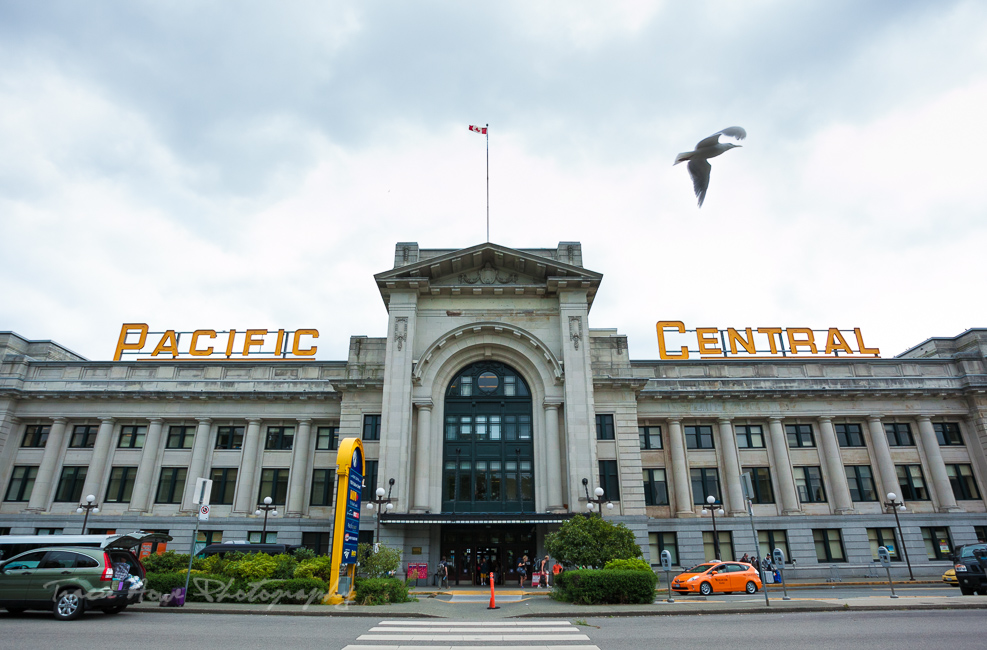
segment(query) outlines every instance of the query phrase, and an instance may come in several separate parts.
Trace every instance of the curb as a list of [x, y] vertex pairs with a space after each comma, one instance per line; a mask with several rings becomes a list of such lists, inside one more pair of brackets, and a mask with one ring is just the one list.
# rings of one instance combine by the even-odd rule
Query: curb
[[[588, 611], [575, 613], [580, 618], [602, 618], [656, 616], [678, 616], [742, 614], [805, 613], [833, 612], [850, 613], [857, 613], [873, 611], [954, 610], [973, 609], [987, 609], [987, 602], [981, 604], [961, 605], [962, 606], [932, 604], [900, 605], [879, 605], [860, 607], [836, 605], [830, 606], [812, 605], [808, 606], [771, 608], [767, 606], [758, 608], [704, 609], [635, 612], [631, 611]], [[514, 616], [509, 618], [575, 618], [571, 613], [533, 613]]]

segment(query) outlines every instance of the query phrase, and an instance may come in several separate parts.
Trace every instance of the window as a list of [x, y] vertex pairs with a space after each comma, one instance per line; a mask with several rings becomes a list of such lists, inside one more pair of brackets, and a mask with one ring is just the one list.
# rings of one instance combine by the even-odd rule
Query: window
[[63, 535], [63, 528], [35, 528], [35, 535]]
[[333, 504], [334, 484], [333, 476], [335, 472], [331, 469], [314, 469], [313, 474], [310, 504], [312, 506], [329, 506]]
[[639, 427], [640, 449], [645, 450], [658, 450], [663, 448], [662, 444], [661, 427], [655, 426]]
[[775, 502], [770, 477], [770, 472], [768, 467], [751, 467], [746, 469], [750, 474], [753, 491], [751, 498], [752, 502], [756, 504], [771, 504]]
[[270, 450], [291, 450], [293, 444], [294, 426], [273, 426], [268, 428], [265, 445], [265, 449]]
[[238, 472], [238, 468], [212, 468], [210, 477], [213, 482], [210, 497], [210, 503], [214, 505], [229, 505], [233, 504], [234, 495]]
[[380, 440], [381, 426], [381, 415], [377, 414], [365, 414], [363, 424], [363, 440], [375, 441]]
[[841, 537], [841, 532], [837, 529], [813, 529], [813, 536], [818, 562], [846, 562], [846, 559]]
[[32, 493], [38, 470], [38, 466], [14, 466], [10, 480], [4, 501], [23, 502], [29, 501]]
[[173, 504], [181, 503], [185, 486], [187, 472], [187, 468], [183, 467], [162, 467], [160, 476], [158, 488], [156, 496], [156, 503]]
[[201, 530], [196, 533], [195, 552], [197, 553], [210, 544], [217, 544], [222, 542], [223, 535], [222, 531], [215, 530], [205, 531]]
[[73, 431], [69, 445], [70, 448], [90, 448], [94, 447], [96, 438], [98, 431], [98, 426], [94, 425], [75, 425]]
[[840, 447], [866, 447], [863, 436], [861, 424], [846, 424], [837, 423], [834, 427]]
[[21, 447], [45, 447], [50, 431], [50, 425], [27, 425], [24, 436]]
[[885, 423], [885, 430], [888, 440], [889, 446], [915, 446], [910, 429], [910, 425], [906, 423]]
[[677, 542], [677, 537], [675, 532], [651, 532], [649, 535], [649, 542], [651, 563], [660, 565], [662, 551], [668, 550], [671, 556], [671, 561], [672, 565], [679, 565], [679, 560]]
[[948, 529], [944, 527], [923, 527], [921, 531], [929, 560], [950, 560], [952, 553], [952, 544]]
[[805, 447], [810, 448], [815, 446], [811, 424], [787, 424], [785, 426], [789, 448]]
[[378, 460], [365, 460], [365, 470], [363, 494], [368, 495], [375, 493], [378, 481]]
[[735, 428], [738, 448], [743, 449], [764, 448], [765, 445], [762, 427], [758, 425], [737, 425]]
[[920, 465], [896, 465], [896, 469], [898, 480], [902, 493], [901, 498], [904, 500], [916, 500], [923, 501], [930, 500], [930, 496], [926, 487]]
[[54, 500], [57, 502], [79, 502], [82, 497], [82, 492], [88, 469], [86, 466], [64, 466], [62, 470], [56, 495]]
[[974, 500], [981, 499], [972, 470], [972, 466], [968, 464], [950, 464], [946, 466], [946, 472], [950, 482], [956, 500]]
[[883, 546], [887, 548], [891, 561], [901, 561], [901, 557], [899, 553], [893, 528], [868, 528], [867, 533], [873, 560], [878, 561], [879, 557], [878, 551], [879, 547]]
[[705, 561], [718, 561], [724, 558], [734, 558], [732, 539], [732, 534], [728, 531], [718, 531], [717, 537], [719, 544], [719, 554], [716, 553], [716, 545], [714, 542], [714, 535], [712, 531], [703, 531], [703, 540]]
[[263, 468], [261, 474], [260, 488], [258, 498], [258, 503], [262, 503], [266, 497], [271, 497], [273, 505], [284, 505], [286, 501], [286, 497], [288, 485], [289, 470], [285, 468], [274, 469], [268, 468]]
[[215, 449], [222, 450], [238, 450], [242, 448], [244, 433], [244, 426], [221, 426], [217, 428], [217, 435]]
[[611, 414], [596, 414], [596, 436], [598, 440], [615, 440], [613, 415]]
[[616, 460], [603, 460], [598, 461], [599, 467], [600, 485], [604, 490], [604, 498], [610, 501], [620, 501], [620, 495], [618, 469]]
[[974, 533], [978, 543], [983, 543], [987, 542], [987, 526], [984, 526], [974, 526]]
[[338, 446], [339, 426], [321, 426], [317, 428], [316, 450], [335, 450]]
[[719, 490], [718, 476], [718, 472], [716, 468], [691, 468], [690, 473], [694, 502], [696, 504], [706, 505], [706, 500], [709, 495], [715, 497], [715, 503], [721, 503], [721, 498]]
[[821, 474], [820, 467], [816, 466], [793, 467], [796, 486], [800, 501], [803, 503], [817, 503], [826, 502], [826, 494]]
[[121, 427], [118, 444], [118, 448], [143, 448], [146, 435], [146, 431], [147, 427], [143, 425], [126, 425]]
[[649, 506], [669, 505], [665, 469], [644, 469], [643, 474], [645, 497], [645, 504]]
[[272, 544], [277, 542], [277, 531], [268, 531], [262, 540], [262, 531], [249, 531], [247, 539], [248, 543], [263, 543]]
[[192, 449], [195, 432], [195, 427], [191, 426], [170, 426], [167, 438], [166, 445], [166, 449]]
[[137, 467], [112, 467], [105, 500], [106, 502], [127, 503], [131, 502], [131, 497], [137, 472]]
[[320, 532], [302, 532], [302, 546], [311, 550], [320, 555], [328, 555], [330, 551], [331, 537], [330, 533]]
[[[39, 568], [41, 562], [48, 551], [41, 551], [26, 554], [19, 557], [15, 560], [9, 562], [6, 566], [7, 571], [30, 569], [34, 569]], [[39, 531], [37, 534], [46, 534]], [[36, 529], [40, 531], [45, 529]]]
[[853, 466], [845, 465], [851, 499], [855, 502], [878, 501], [878, 496], [876, 490], [871, 466], [867, 465], [859, 466]]
[[934, 423], [933, 425], [938, 441], [941, 446], [961, 446], [964, 444], [960, 433], [959, 427], [957, 423], [947, 423]]
[[712, 431], [712, 427], [707, 425], [699, 425], [695, 426], [684, 426], [687, 449], [714, 449], [714, 443]]
[[759, 553], [762, 558], [769, 555], [773, 555], [774, 548], [780, 548], [785, 553], [786, 563], [791, 563], [791, 557], [787, 542], [787, 533], [783, 530], [772, 530], [758, 530]]

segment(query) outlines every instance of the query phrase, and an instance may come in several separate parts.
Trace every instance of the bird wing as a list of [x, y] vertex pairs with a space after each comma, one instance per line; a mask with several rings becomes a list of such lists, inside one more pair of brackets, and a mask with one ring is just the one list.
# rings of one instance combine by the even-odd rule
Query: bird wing
[[711, 166], [705, 159], [697, 158], [689, 161], [687, 167], [693, 181], [695, 193], [698, 199], [698, 207], [702, 206], [709, 184]]
[[715, 135], [724, 135], [730, 137], [736, 138], [738, 140], [744, 140], [746, 137], [746, 131], [742, 127], [734, 126], [723, 129]]

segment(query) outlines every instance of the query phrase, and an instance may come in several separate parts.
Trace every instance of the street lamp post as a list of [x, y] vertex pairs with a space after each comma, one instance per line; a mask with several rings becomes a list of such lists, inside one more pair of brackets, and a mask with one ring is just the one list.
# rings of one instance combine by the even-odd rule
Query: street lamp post
[[388, 482], [389, 487], [386, 493], [385, 499], [385, 490], [381, 487], [377, 488], [375, 494], [377, 498], [368, 500], [366, 503], [367, 510], [373, 510], [375, 506], [377, 507], [376, 520], [376, 525], [374, 543], [379, 542], [380, 517], [382, 513], [391, 511], [394, 507], [391, 496], [391, 491], [396, 480], [392, 477]]
[[590, 498], [588, 487], [589, 482], [587, 478], [582, 478], [582, 484], [586, 493], [587, 503], [587, 509], [589, 512], [593, 512], [595, 503], [598, 507], [601, 519], [604, 503], [608, 510], [613, 510], [613, 503], [604, 498], [604, 489], [601, 487], [596, 487], [594, 491], [596, 498]]
[[903, 512], [907, 510], [906, 506], [904, 505], [903, 501], [898, 501], [895, 493], [888, 493], [887, 496], [888, 501], [883, 503], [883, 507], [891, 509], [895, 517], [900, 545], [909, 571], [910, 581], [915, 581], [913, 574], [904, 539], [898, 514], [899, 510]]
[[263, 505], [259, 505], [254, 514], [259, 517], [263, 511], [264, 519], [263, 529], [261, 539], [261, 543], [266, 543], [266, 531], [268, 515], [274, 517], [278, 516], [275, 505], [272, 505], [272, 498], [269, 496], [264, 498]]
[[723, 515], [724, 511], [722, 507], [714, 510], [713, 505], [716, 501], [715, 497], [711, 495], [706, 498], [706, 503], [709, 505], [703, 505], [702, 514], [705, 515], [708, 511], [712, 518], [713, 533], [714, 539], [714, 550], [716, 557], [715, 559], [718, 561], [722, 560], [720, 552], [719, 542], [715, 519], [716, 514]]
[[86, 496], [85, 503], [83, 503], [76, 509], [78, 514], [85, 512], [84, 522], [83, 522], [81, 534], [86, 534], [88, 518], [91, 511], [94, 514], [99, 514], [99, 509], [98, 504], [95, 503], [95, 496], [91, 494]]

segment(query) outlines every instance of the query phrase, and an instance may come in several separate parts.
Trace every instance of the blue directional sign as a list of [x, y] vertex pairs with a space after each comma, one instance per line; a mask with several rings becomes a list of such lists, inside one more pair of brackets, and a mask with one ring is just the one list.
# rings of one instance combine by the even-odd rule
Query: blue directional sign
[[355, 564], [357, 560], [361, 499], [363, 480], [363, 475], [359, 472], [357, 462], [349, 470], [349, 477], [346, 495], [346, 509], [344, 522], [342, 556], [342, 564]]

